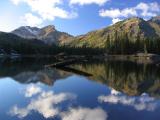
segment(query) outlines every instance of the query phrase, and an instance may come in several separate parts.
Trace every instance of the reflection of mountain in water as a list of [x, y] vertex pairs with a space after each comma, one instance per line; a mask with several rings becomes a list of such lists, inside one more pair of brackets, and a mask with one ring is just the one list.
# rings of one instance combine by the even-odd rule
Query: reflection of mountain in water
[[65, 78], [71, 75], [72, 74], [63, 71], [59, 71], [54, 69], [45, 69], [44, 66], [45, 64], [54, 63], [55, 61], [56, 60], [48, 59], [37, 59], [29, 58], [31, 59], [16, 60], [8, 60], [2, 61], [4, 62], [0, 64], [1, 69], [0, 72], [0, 77], [11, 77], [15, 80], [21, 83], [35, 83], [40, 82], [44, 83], [48, 85], [53, 85], [55, 81], [55, 80]]
[[48, 85], [53, 85], [56, 80], [68, 77], [70, 74], [65, 72], [61, 72], [57, 70], [53, 69], [42, 69], [44, 70], [40, 70], [36, 72], [23, 72], [13, 77], [16, 81], [23, 83], [35, 83], [40, 82], [44, 83]]
[[109, 62], [101, 63], [86, 64], [80, 65], [74, 65], [74, 67], [83, 71], [86, 71], [94, 76], [90, 77], [90, 79], [97, 81], [99, 81], [119, 91], [121, 91], [129, 95], [139, 95], [146, 92], [152, 96], [159, 96], [160, 94], [160, 73], [159, 75], [160, 68], [155, 65], [143, 64], [137, 64], [132, 62], [116, 61], [107, 61]]
[[72, 72], [79, 75], [83, 75], [88, 77], [89, 79], [97, 81], [102, 83], [117, 90], [125, 93], [129, 95], [139, 95], [143, 93], [147, 93], [152, 96], [160, 97], [160, 73], [159, 75], [160, 68], [155, 65], [151, 64], [137, 64], [133, 62], [123, 61], [113, 61], [115, 60], [104, 62], [98, 62], [82, 64], [72, 65], [72, 70], [71, 68], [67, 68], [60, 70], [53, 69], [49, 68], [45, 69], [44, 66], [46, 64], [54, 63], [55, 61], [51, 59], [23, 59], [25, 60], [15, 61], [3, 61], [3, 63], [0, 63], [0, 77], [11, 77], [15, 79], [17, 81], [21, 83], [35, 83], [40, 82], [44, 83], [48, 85], [53, 85], [56, 80], [68, 77], [69, 76], [73, 74], [68, 72]]

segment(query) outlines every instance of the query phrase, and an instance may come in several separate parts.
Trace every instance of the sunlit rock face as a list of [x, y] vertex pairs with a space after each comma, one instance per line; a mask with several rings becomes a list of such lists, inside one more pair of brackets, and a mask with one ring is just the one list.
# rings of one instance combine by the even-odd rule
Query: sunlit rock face
[[[125, 33], [126, 33], [128, 37], [129, 42], [137, 42], [138, 40], [143, 41], [143, 39], [147, 39], [151, 40], [151, 41], [155, 39], [159, 39], [160, 35], [160, 25], [159, 27], [160, 21], [159, 23], [160, 19], [159, 16], [157, 16], [149, 21], [145, 21], [144, 19], [138, 17], [134, 17], [126, 19], [122, 21], [116, 23], [108, 27], [103, 28], [98, 30], [92, 31], [84, 35], [75, 37], [70, 43], [69, 45], [71, 46], [78, 47], [84, 47], [103, 48], [107, 48], [105, 47], [109, 44], [111, 44], [107, 41], [109, 37], [110, 38], [112, 42], [112, 44], [117, 43], [116, 38], [118, 35], [118, 42], [122, 42], [120, 41], [126, 39], [126, 37], [122, 35]], [[140, 35], [139, 39], [136, 38]], [[116, 32], [116, 36], [115, 34]]]

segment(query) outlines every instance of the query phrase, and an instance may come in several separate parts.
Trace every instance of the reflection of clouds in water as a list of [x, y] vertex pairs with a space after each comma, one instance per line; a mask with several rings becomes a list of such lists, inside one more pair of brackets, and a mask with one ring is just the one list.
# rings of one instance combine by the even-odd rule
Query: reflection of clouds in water
[[27, 87], [25, 93], [25, 97], [32, 97], [32, 96], [37, 94], [41, 92], [41, 88], [34, 85], [31, 85]]
[[[26, 91], [25, 96], [27, 92], [27, 96], [29, 96], [34, 95], [30, 93], [37, 93], [37, 91], [40, 92], [40, 93], [36, 98], [32, 99], [30, 103], [26, 106], [28, 107], [23, 108], [19, 108], [16, 106], [13, 107], [10, 112], [12, 114], [10, 115], [15, 115], [19, 117], [20, 118], [26, 117], [32, 110], [37, 111], [41, 114], [46, 118], [53, 117], [59, 113], [58, 107], [54, 106], [61, 103], [67, 100], [70, 100], [75, 98], [75, 95], [67, 93], [54, 94], [52, 91], [47, 91], [49, 92], [42, 91], [41, 89], [35, 86], [31, 86], [26, 89]], [[33, 92], [32, 90], [36, 90], [36, 92]], [[29, 89], [31, 88], [31, 90]], [[41, 92], [39, 91], [41, 90], [41, 91]]]
[[28, 115], [30, 111], [28, 109], [24, 108], [19, 108], [16, 106], [14, 106], [11, 110], [10, 112], [12, 116], [13, 115], [20, 117], [18, 118], [23, 118], [27, 116]]
[[107, 114], [103, 109], [99, 108], [92, 109], [88, 108], [80, 108], [74, 109], [76, 108], [72, 108], [67, 112], [65, 112], [61, 113], [62, 120], [107, 120]]
[[115, 90], [116, 89], [111, 88], [111, 93], [112, 95], [116, 95], [120, 94], [120, 92]]
[[16, 104], [15, 106], [11, 108], [10, 113], [12, 116], [16, 116], [20, 118], [23, 118], [27, 116], [32, 112], [30, 111], [36, 111], [41, 114], [46, 118], [50, 118], [52, 117], [59, 116], [63, 119], [62, 120], [101, 120], [106, 120], [107, 118], [107, 114], [103, 109], [99, 108], [92, 109], [88, 108], [81, 108], [83, 107], [75, 108], [71, 108], [67, 111], [60, 111], [56, 105], [61, 103], [67, 100], [72, 100], [76, 98], [76, 96], [72, 94], [68, 93], [63, 93], [55, 94], [54, 92], [50, 91], [43, 91], [41, 88], [34, 85], [31, 85], [27, 87], [25, 91], [25, 97], [32, 97], [32, 96], [37, 94], [37, 96], [35, 98], [31, 99], [30, 103], [25, 107], [23, 108], [19, 108]]
[[132, 97], [124, 95], [121, 93], [115, 92], [115, 90], [111, 89], [111, 94], [107, 95], [106, 96], [102, 95], [98, 97], [99, 102], [102, 102], [114, 104], [121, 104], [134, 107], [135, 109], [140, 111], [143, 110], [152, 111], [156, 109], [157, 105], [157, 104], [154, 98], [147, 96], [149, 95], [144, 94], [138, 97]]

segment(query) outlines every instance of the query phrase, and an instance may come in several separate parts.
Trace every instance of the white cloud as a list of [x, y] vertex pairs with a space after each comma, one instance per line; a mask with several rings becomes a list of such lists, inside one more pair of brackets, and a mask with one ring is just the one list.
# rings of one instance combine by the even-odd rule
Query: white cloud
[[21, 2], [23, 0], [11, 0], [11, 2], [12, 2], [16, 5], [18, 5], [20, 1]]
[[121, 15], [125, 17], [132, 16], [137, 16], [137, 11], [133, 8], [126, 8], [121, 11], [121, 13], [124, 15]]
[[157, 12], [160, 12], [160, 5], [156, 2], [146, 4], [148, 3], [142, 3], [144, 2], [140, 3], [135, 7], [135, 9], [140, 10], [141, 10], [141, 15], [145, 17], [146, 16], [152, 17], [157, 15]]
[[122, 15], [121, 14], [121, 13], [119, 9], [115, 9], [105, 10], [103, 9], [99, 11], [99, 15], [102, 17], [107, 17], [116, 18]]
[[158, 15], [160, 12], [160, 6], [157, 2], [149, 3], [144, 3], [142, 2], [140, 3], [134, 7], [127, 8], [121, 9], [115, 8], [114, 10], [113, 8], [109, 9], [102, 9], [99, 11], [99, 15], [102, 17], [107, 17], [112, 18], [112, 22], [114, 23], [117, 19], [117, 18], [121, 19], [120, 18], [122, 19], [134, 16], [145, 17], [143, 18], [152, 17]]
[[41, 88], [34, 85], [31, 85], [27, 87], [25, 93], [25, 97], [32, 97], [32, 96], [37, 94], [41, 92], [42, 91]]
[[102, 95], [98, 97], [99, 102], [101, 102], [113, 104], [120, 104], [133, 107], [135, 109], [139, 111], [143, 110], [152, 111], [156, 109], [157, 105], [156, 100], [155, 102], [154, 98], [150, 97], [147, 95], [143, 95], [139, 97], [132, 97], [120, 94], [121, 93], [116, 94], [118, 93], [115, 94], [111, 93], [111, 94], [106, 96]]
[[26, 13], [24, 17], [21, 17], [21, 22], [24, 24], [28, 26], [38, 26], [42, 24], [43, 22], [43, 20], [42, 19], [38, 17], [33, 15], [34, 14], [28, 13]]
[[63, 4], [63, 1], [61, 0], [46, 0], [48, 1], [42, 0], [12, 0], [13, 3], [17, 5], [21, 3], [25, 3], [30, 7], [32, 12], [34, 12], [38, 14], [45, 20], [54, 20], [55, 18], [55, 17], [67, 19], [77, 17], [77, 14], [76, 13], [71, 11], [72, 12], [69, 12], [58, 6]]
[[74, 4], [85, 5], [92, 4], [103, 5], [107, 2], [111, 0], [70, 0], [70, 4], [73, 5]]
[[113, 18], [112, 20], [112, 24], [114, 24], [122, 20], [118, 18]]
[[[53, 20], [56, 18], [69, 19], [77, 17], [78, 15], [77, 13], [72, 11], [68, 11], [64, 9], [59, 5], [63, 5], [63, 0], [11, 0], [15, 5], [19, 5], [20, 3], [24, 3], [28, 5], [30, 7], [31, 11], [32, 12], [37, 14], [41, 17], [39, 18], [37, 17], [32, 15], [30, 12], [29, 14], [27, 13], [24, 17], [24, 18], [26, 21], [28, 23], [32, 25], [38, 25], [46, 20], [52, 21]], [[32, 20], [28, 19], [31, 18]]]
[[[10, 114], [14, 116], [18, 116], [19, 118], [23, 118], [27, 116], [27, 115], [31, 113], [32, 110], [36, 111], [41, 114], [46, 118], [54, 117], [55, 116], [59, 114], [59, 110], [57, 106], [56, 105], [61, 103], [67, 100], [75, 99], [75, 95], [67, 93], [63, 93], [55, 94], [51, 91], [45, 92], [46, 91], [41, 91], [41, 92], [36, 98], [32, 99], [28, 105], [24, 108], [20, 108], [16, 105], [10, 110]], [[31, 87], [32, 90], [29, 90], [30, 92], [35, 89], [37, 89], [37, 91], [40, 91], [39, 88], [35, 88]], [[26, 96], [26, 94], [30, 96], [31, 94], [30, 93], [28, 94], [28, 90], [27, 90], [25, 94]]]
[[61, 114], [62, 120], [107, 120], [108, 115], [107, 114], [103, 109], [99, 108], [92, 109], [88, 108], [80, 108], [74, 109], [76, 108], [71, 108], [68, 112], [64, 112]]
[[107, 17], [114, 18], [123, 17], [136, 16], [137, 14], [137, 13], [134, 9], [130, 8], [131, 9], [127, 8], [122, 10], [118, 9], [114, 9], [106, 10], [103, 9], [99, 11], [99, 15], [102, 17]]

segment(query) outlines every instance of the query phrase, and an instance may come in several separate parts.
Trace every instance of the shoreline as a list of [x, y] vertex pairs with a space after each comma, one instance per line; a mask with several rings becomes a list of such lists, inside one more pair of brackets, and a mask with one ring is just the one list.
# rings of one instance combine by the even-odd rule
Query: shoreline
[[47, 58], [58, 59], [62, 61], [65, 60], [63, 61], [70, 59], [84, 59], [89, 60], [93, 59], [98, 60], [114, 60], [131, 61], [136, 62], [136, 61], [147, 63], [158, 63], [156, 62], [160, 63], [160, 55], [156, 54], [140, 54], [124, 55], [107, 55], [109, 54], [101, 55], [69, 55], [65, 54], [49, 55], [39, 55], [41, 54], [37, 55], [36, 54], [34, 55], [0, 55], [0, 59], [3, 58], [17, 59], [20, 58], [34, 58], [32, 59], [37, 58], [37, 59], [40, 58]]

